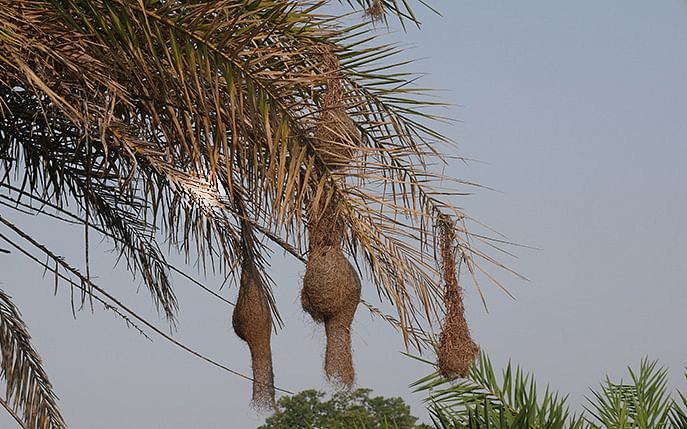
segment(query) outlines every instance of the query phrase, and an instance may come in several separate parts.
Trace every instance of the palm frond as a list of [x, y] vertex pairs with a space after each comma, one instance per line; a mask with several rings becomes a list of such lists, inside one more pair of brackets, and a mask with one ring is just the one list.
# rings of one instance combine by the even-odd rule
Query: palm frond
[[483, 353], [473, 366], [467, 378], [453, 382], [436, 372], [415, 382], [412, 386], [416, 392], [426, 392], [431, 416], [436, 426], [442, 428], [519, 428], [558, 429], [567, 428], [582, 429], [584, 421], [581, 416], [572, 415], [566, 403], [566, 397], [562, 397], [546, 388], [542, 397], [532, 376], [526, 373], [518, 367], [514, 367], [509, 363], [504, 369], [499, 380], [487, 355]]
[[[177, 304], [168, 278], [166, 262], [155, 241], [158, 233], [186, 256], [196, 255], [200, 267], [234, 274], [239, 255], [233, 245], [241, 235], [241, 222], [246, 222], [278, 246], [302, 255], [307, 247], [303, 232], [318, 201], [336, 201], [348, 226], [348, 251], [369, 274], [381, 295], [394, 304], [405, 342], [418, 339], [442, 314], [442, 295], [434, 252], [438, 220], [449, 215], [455, 222], [460, 259], [474, 280], [481, 271], [500, 285], [479, 263], [502, 265], [474, 245], [486, 239], [468, 230], [469, 218], [449, 200], [463, 193], [440, 184], [469, 185], [432, 171], [446, 162], [437, 145], [450, 142], [429, 125], [439, 118], [426, 109], [435, 107], [413, 83], [415, 76], [381, 67], [399, 50], [392, 46], [368, 46], [372, 38], [362, 26], [343, 27], [320, 10], [326, 2], [309, 1], [137, 2], [125, 0], [34, 1], [0, 0], [0, 47], [0, 157], [5, 172], [0, 182], [16, 187], [60, 205], [75, 204], [83, 223], [108, 231], [129, 265], [141, 275], [163, 312], [172, 320]], [[342, 135], [331, 145], [319, 145], [311, 134], [327, 114], [323, 100], [328, 81], [334, 72], [343, 80], [340, 102], [356, 127], [358, 138]], [[331, 164], [331, 151], [351, 153], [350, 161]]]
[[66, 424], [57, 406], [57, 398], [42, 364], [42, 360], [31, 344], [31, 338], [18, 310], [9, 296], [0, 289], [0, 350], [2, 359], [0, 363], [0, 377], [6, 382], [6, 392], [7, 404], [14, 410], [21, 410], [24, 426], [28, 429], [53, 429], [66, 428]]
[[638, 373], [628, 368], [632, 383], [614, 383], [608, 378], [600, 391], [593, 391], [593, 398], [588, 398], [589, 404], [586, 409], [592, 417], [591, 421], [595, 425], [599, 424], [605, 427], [630, 428], [646, 429], [667, 427], [674, 402], [670, 398], [667, 388], [667, 369], [658, 367], [656, 361], [651, 362], [645, 359], [641, 363]]
[[[614, 383], [608, 378], [599, 391], [593, 391], [583, 414], [572, 414], [566, 405], [567, 397], [561, 397], [547, 388], [541, 397], [534, 378], [509, 362], [502, 372], [501, 377], [497, 377], [489, 359], [483, 352], [479, 361], [474, 364], [467, 378], [456, 381], [445, 379], [437, 371], [413, 383], [414, 391], [425, 393], [431, 419], [436, 428], [505, 429], [520, 429], [524, 428], [541, 429], [555, 428], [592, 429], [647, 429], [651, 428], [678, 429], [686, 428], [687, 399], [683, 393], [678, 391], [678, 398], [672, 400], [667, 390], [667, 371], [656, 363], [645, 359], [640, 364], [639, 371], [629, 370], [631, 383]], [[435, 365], [429, 361], [408, 355], [429, 365]]]
[[[679, 390], [678, 393], [678, 398], [674, 400], [670, 414], [670, 419], [671, 423], [675, 428], [680, 429], [687, 429], [687, 395]], [[684, 377], [687, 378], [687, 372]]]

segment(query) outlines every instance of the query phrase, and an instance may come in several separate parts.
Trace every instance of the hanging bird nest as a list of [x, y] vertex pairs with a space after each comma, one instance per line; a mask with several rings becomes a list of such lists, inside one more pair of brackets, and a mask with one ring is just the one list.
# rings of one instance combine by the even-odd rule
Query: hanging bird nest
[[462, 303], [462, 298], [459, 294], [457, 297], [451, 297], [453, 304], [449, 306], [443, 324], [439, 340], [438, 357], [438, 364], [440, 372], [447, 378], [466, 377], [470, 368], [479, 352], [479, 346], [472, 340], [464, 314]]
[[330, 246], [312, 250], [306, 267], [301, 296], [302, 307], [315, 321], [324, 323], [327, 340], [325, 358], [325, 372], [328, 378], [335, 383], [347, 386], [352, 386], [354, 379], [354, 372], [351, 347], [351, 333], [350, 328], [353, 321], [355, 312], [360, 301], [361, 284], [357, 273], [352, 265], [344, 255], [340, 248]]
[[345, 225], [341, 216], [337, 212], [335, 201], [330, 201], [328, 205], [324, 200], [320, 200], [317, 204], [318, 208], [312, 207], [309, 214], [310, 221], [308, 225], [309, 253], [314, 249], [319, 249], [327, 247], [333, 247], [340, 248], [345, 235]]
[[322, 54], [324, 67], [328, 76], [325, 80], [325, 87], [320, 100], [320, 115], [313, 132], [313, 144], [317, 149], [319, 155], [329, 169], [339, 169], [344, 167], [352, 161], [354, 153], [360, 143], [361, 135], [356, 125], [347, 112], [346, 105], [346, 90], [338, 59], [331, 47], [325, 47]]
[[303, 287], [301, 295], [303, 307], [315, 320], [322, 321], [332, 318], [351, 306], [351, 302], [357, 303], [360, 299], [360, 282], [354, 268], [339, 248], [331, 246], [313, 249], [309, 257], [303, 282]]
[[344, 234], [344, 226], [336, 212], [334, 203], [330, 203], [309, 226], [309, 256], [303, 281], [303, 287], [301, 291], [301, 301], [303, 309], [316, 321], [324, 324], [327, 339], [325, 357], [325, 372], [329, 380], [337, 384], [350, 387], [354, 381], [354, 371], [351, 346], [351, 327], [361, 294], [361, 282], [355, 269], [345, 256], [341, 247]]
[[232, 322], [235, 333], [248, 344], [251, 356], [253, 375], [253, 389], [252, 402], [255, 407], [262, 409], [275, 409], [275, 395], [271, 345], [272, 322], [268, 300], [255, 267], [247, 263], [243, 263], [242, 268], [238, 298], [233, 313]]
[[453, 221], [443, 217], [440, 221], [440, 254], [442, 261], [442, 273], [445, 287], [444, 294], [444, 301], [446, 308], [446, 314], [442, 324], [442, 328], [439, 340], [438, 353], [438, 365], [440, 373], [448, 378], [465, 377], [479, 352], [479, 346], [472, 340], [464, 313], [464, 308], [461, 289], [458, 283], [456, 268], [456, 247], [455, 226]]

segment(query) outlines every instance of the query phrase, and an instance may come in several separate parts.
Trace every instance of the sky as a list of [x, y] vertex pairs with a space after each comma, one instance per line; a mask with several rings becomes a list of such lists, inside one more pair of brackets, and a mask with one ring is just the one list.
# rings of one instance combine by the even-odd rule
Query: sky
[[[576, 409], [607, 374], [616, 379], [646, 356], [669, 368], [671, 387], [687, 388], [683, 374], [687, 365], [687, 311], [687, 268], [683, 243], [687, 242], [687, 200], [685, 160], [687, 156], [687, 1], [594, 0], [560, 1], [457, 0], [434, 3], [443, 17], [418, 9], [424, 28], [403, 33], [394, 23], [385, 38], [408, 45], [406, 56], [420, 59], [409, 68], [426, 74], [421, 86], [440, 89], [437, 96], [454, 106], [444, 112], [457, 122], [438, 127], [457, 142], [457, 153], [476, 161], [451, 164], [444, 173], [487, 186], [458, 201], [467, 213], [518, 243], [532, 247], [511, 249], [517, 257], [502, 260], [530, 281], [499, 273], [499, 278], [517, 299], [513, 300], [495, 287], [484, 286], [489, 312], [485, 311], [475, 288], [465, 285], [466, 313], [475, 339], [499, 367], [510, 360], [535, 373], [539, 381], [567, 394]], [[251, 383], [210, 366], [158, 339], [151, 343], [104, 310], [85, 310], [72, 317], [68, 289], [63, 285], [53, 297], [53, 280], [17, 254], [0, 255], [0, 286], [20, 308], [60, 399], [60, 406], [71, 428], [254, 428], [265, 418], [248, 407]], [[322, 375], [323, 331], [300, 310], [298, 292], [305, 267], [289, 258], [275, 253], [271, 270], [279, 283], [276, 293], [287, 327], [273, 338], [276, 385], [292, 391], [314, 388], [330, 391]], [[414, 415], [427, 419], [421, 397], [407, 387], [432, 369], [403, 355], [403, 340], [385, 323], [359, 308], [353, 328], [354, 357], [358, 384], [384, 396], [402, 396], [411, 406]], [[232, 368], [250, 374], [249, 351], [231, 330], [231, 309], [178, 277], [177, 291], [181, 304], [178, 338]], [[98, 282], [162, 325], [145, 290], [121, 268], [112, 269], [114, 258], [107, 243], [99, 243], [91, 253]], [[1, 211], [76, 262], [82, 260], [82, 229], [14, 215]], [[365, 282], [363, 296], [378, 304], [372, 284]], [[13, 422], [0, 412], [0, 428], [13, 428]], [[226, 286], [220, 293], [234, 300], [237, 288]], [[216, 290], [222, 281], [211, 277], [205, 283]]]

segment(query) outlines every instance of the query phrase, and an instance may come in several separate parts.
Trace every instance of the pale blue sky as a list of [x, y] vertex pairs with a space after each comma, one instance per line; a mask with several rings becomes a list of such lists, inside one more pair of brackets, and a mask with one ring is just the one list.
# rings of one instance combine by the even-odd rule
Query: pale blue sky
[[[618, 376], [646, 355], [670, 367], [672, 384], [687, 387], [680, 377], [687, 362], [687, 281], [684, 244], [687, 240], [687, 173], [684, 165], [687, 153], [687, 2], [678, 0], [644, 1], [637, 0], [515, 1], [472, 0], [435, 3], [445, 16], [420, 13], [426, 23], [422, 31], [396, 32], [389, 37], [413, 46], [407, 55], [422, 58], [412, 69], [429, 74], [421, 85], [444, 90], [440, 97], [456, 106], [447, 113], [461, 122], [441, 129], [458, 141], [460, 154], [482, 162], [452, 165], [445, 173], [491, 186], [499, 191], [479, 190], [459, 203], [471, 214], [514, 240], [542, 250], [516, 249], [518, 259], [503, 260], [532, 280], [526, 283], [505, 275], [500, 277], [517, 298], [515, 302], [493, 287], [485, 289], [491, 312], [485, 313], [473, 288], [466, 288], [467, 312], [475, 338], [499, 365], [511, 359], [536, 372], [539, 381], [571, 395], [573, 404], [581, 404], [588, 389], [608, 374]], [[200, 362], [158, 339], [151, 344], [104, 311], [82, 312], [72, 321], [67, 289], [52, 297], [52, 280], [17, 255], [0, 256], [3, 289], [15, 298], [25, 317], [61, 399], [60, 405], [72, 428], [255, 428], [262, 419], [247, 407], [251, 384]], [[288, 389], [327, 388], [321, 374], [322, 331], [300, 311], [297, 293], [304, 267], [276, 254], [273, 270], [280, 284], [277, 294], [287, 325], [273, 341], [276, 383]], [[354, 355], [360, 386], [372, 388], [376, 394], [405, 397], [416, 416], [426, 416], [418, 396], [410, 394], [407, 385], [429, 370], [401, 355], [402, 339], [382, 321], [374, 320], [361, 308], [354, 324]], [[248, 350], [231, 331], [230, 310], [179, 278], [177, 290], [181, 301], [179, 338], [229, 366], [250, 373]], [[100, 282], [146, 314], [153, 314], [149, 298], [121, 270], [113, 273], [106, 243], [94, 271]], [[13, 217], [25, 225], [34, 222], [36, 232], [65, 254], [81, 259], [81, 230]], [[0, 427], [14, 427], [0, 412]], [[368, 282], [365, 294], [374, 303], [374, 293]], [[222, 291], [233, 299], [235, 288]]]

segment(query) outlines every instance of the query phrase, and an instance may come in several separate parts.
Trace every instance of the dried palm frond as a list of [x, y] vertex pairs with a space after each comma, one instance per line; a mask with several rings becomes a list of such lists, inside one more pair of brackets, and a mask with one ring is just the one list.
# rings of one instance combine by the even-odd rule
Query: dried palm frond
[[[399, 50], [392, 46], [367, 46], [368, 33], [359, 26], [344, 27], [320, 9], [327, 2], [267, 0], [260, 1], [150, 2], [127, 0], [0, 0], [0, 189], [22, 189], [17, 199], [27, 194], [70, 209], [88, 229], [106, 231], [134, 272], [139, 272], [164, 314], [172, 321], [178, 305], [167, 275], [168, 266], [156, 242], [160, 236], [188, 257], [196, 256], [199, 267], [236, 275], [243, 254], [235, 247], [242, 237], [242, 222], [247, 222], [276, 245], [303, 255], [308, 245], [305, 232], [314, 207], [332, 202], [343, 224], [344, 249], [368, 274], [381, 296], [394, 303], [405, 342], [421, 344], [426, 329], [442, 315], [444, 295], [434, 252], [438, 219], [450, 217], [463, 260], [472, 274], [481, 269], [478, 262], [499, 263], [473, 245], [484, 239], [468, 231], [467, 218], [451, 199], [461, 193], [439, 185], [464, 183], [433, 171], [446, 161], [440, 148], [450, 141], [431, 127], [438, 118], [426, 109], [434, 107], [412, 83], [415, 77], [396, 70], [389, 60]], [[331, 110], [327, 93], [336, 78], [336, 112], [346, 127], [326, 127], [337, 153], [346, 155], [344, 162], [331, 160], [332, 148], [319, 145], [313, 135]], [[400, 12], [394, 0], [384, 0], [384, 8]], [[266, 264], [258, 265], [259, 272], [267, 276]]]
[[57, 406], [55, 393], [42, 364], [42, 360], [30, 343], [31, 338], [17, 308], [14, 305], [9, 296], [0, 289], [0, 378], [5, 380], [7, 404], [14, 410], [21, 410], [24, 426], [28, 429], [55, 429], [66, 428], [66, 425]]

